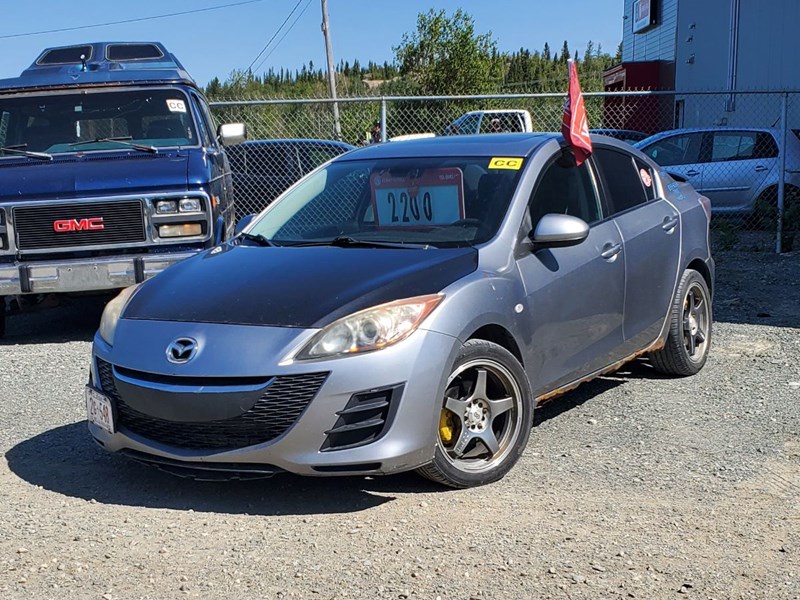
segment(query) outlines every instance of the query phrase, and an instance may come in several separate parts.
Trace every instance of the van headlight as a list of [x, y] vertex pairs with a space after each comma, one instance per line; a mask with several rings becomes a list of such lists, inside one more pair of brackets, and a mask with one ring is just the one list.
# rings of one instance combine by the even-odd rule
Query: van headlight
[[404, 339], [414, 332], [444, 298], [442, 294], [433, 294], [400, 300], [363, 310], [333, 322], [315, 335], [296, 356], [298, 360], [322, 358], [375, 351], [392, 345]]
[[130, 298], [141, 284], [137, 284], [124, 289], [106, 305], [102, 315], [99, 330], [100, 335], [108, 344], [113, 346], [116, 328], [121, 315]]

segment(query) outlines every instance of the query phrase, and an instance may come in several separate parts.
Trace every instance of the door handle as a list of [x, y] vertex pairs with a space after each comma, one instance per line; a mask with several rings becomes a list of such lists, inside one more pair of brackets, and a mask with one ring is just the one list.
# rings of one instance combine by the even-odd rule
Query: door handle
[[695, 176], [700, 175], [700, 172], [695, 170], [688, 170], [686, 174], [691, 177]]
[[671, 217], [667, 216], [664, 220], [662, 224], [662, 229], [670, 234], [674, 230], [677, 225], [679, 221], [678, 217], [676, 216]]
[[755, 167], [755, 171], [758, 172], [763, 172], [768, 170], [768, 168], [762, 165], [759, 165]]
[[614, 244], [609, 242], [604, 245], [600, 255], [602, 258], [607, 260], [612, 259], [622, 251], [622, 245], [618, 243]]

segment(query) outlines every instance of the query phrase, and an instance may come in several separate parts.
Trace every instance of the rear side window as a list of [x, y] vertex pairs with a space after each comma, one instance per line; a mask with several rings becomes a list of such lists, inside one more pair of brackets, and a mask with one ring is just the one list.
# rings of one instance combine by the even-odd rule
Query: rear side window
[[758, 159], [777, 158], [779, 153], [779, 148], [773, 136], [768, 133], [757, 133], [753, 159]]
[[756, 140], [756, 135], [752, 133], [732, 132], [714, 133], [711, 155], [712, 162], [721, 162], [735, 160], [744, 160], [753, 158]]
[[[639, 167], [630, 155], [610, 149], [596, 148], [592, 154], [602, 173], [608, 202], [613, 215], [643, 204], [649, 200]], [[652, 188], [654, 182], [650, 181]]]

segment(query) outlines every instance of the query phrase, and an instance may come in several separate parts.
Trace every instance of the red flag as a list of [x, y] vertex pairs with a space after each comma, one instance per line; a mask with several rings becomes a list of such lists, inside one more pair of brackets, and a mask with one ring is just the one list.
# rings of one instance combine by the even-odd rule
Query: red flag
[[577, 165], [581, 165], [592, 152], [592, 146], [589, 133], [587, 117], [577, 71], [577, 67], [573, 60], [568, 60], [569, 86], [568, 94], [565, 104], [562, 125], [562, 134], [574, 153]]

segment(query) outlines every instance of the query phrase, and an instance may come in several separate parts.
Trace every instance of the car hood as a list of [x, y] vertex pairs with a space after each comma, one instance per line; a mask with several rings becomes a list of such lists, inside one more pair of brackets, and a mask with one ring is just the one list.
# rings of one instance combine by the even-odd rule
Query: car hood
[[71, 198], [78, 196], [124, 195], [133, 193], [158, 191], [179, 191], [187, 189], [187, 152], [165, 151], [153, 154], [123, 151], [62, 155], [55, 155], [53, 162], [27, 158], [3, 158], [0, 162], [0, 196], [20, 200], [45, 200]]
[[262, 247], [227, 243], [175, 265], [141, 287], [131, 299], [123, 314], [124, 319], [135, 319], [309, 328], [323, 327], [341, 317], [363, 309], [394, 300], [439, 292], [447, 286], [477, 269], [478, 253], [474, 248], [420, 249], [388, 249], [325, 247]]

